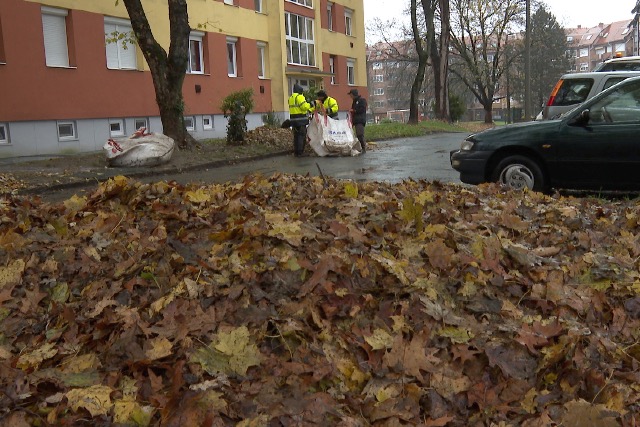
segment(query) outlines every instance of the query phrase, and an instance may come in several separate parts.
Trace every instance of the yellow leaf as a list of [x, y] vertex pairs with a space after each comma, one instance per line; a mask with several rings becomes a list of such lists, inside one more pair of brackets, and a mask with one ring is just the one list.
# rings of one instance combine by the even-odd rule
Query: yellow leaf
[[198, 349], [190, 359], [191, 363], [199, 363], [208, 373], [213, 374], [221, 372], [229, 374], [234, 373], [241, 375], [246, 375], [246, 372], [249, 367], [259, 365], [260, 361], [260, 354], [256, 345], [252, 343], [249, 331], [244, 325], [229, 332], [220, 332], [216, 340], [207, 347]]
[[526, 394], [521, 402], [520, 402], [522, 407], [527, 413], [532, 414], [536, 412], [536, 404], [535, 400], [538, 394], [535, 388], [531, 388]]
[[68, 359], [63, 362], [63, 371], [67, 373], [79, 373], [99, 368], [101, 365], [100, 361], [95, 353], [89, 353], [81, 356], [73, 357]]
[[390, 348], [393, 344], [394, 339], [389, 333], [382, 329], [378, 328], [379, 329], [374, 330], [373, 335], [365, 337], [365, 341], [371, 346], [373, 350], [379, 350], [387, 348]]
[[76, 412], [79, 408], [84, 408], [93, 416], [102, 415], [106, 415], [113, 406], [110, 396], [112, 390], [110, 387], [102, 385], [95, 385], [87, 388], [73, 389], [66, 393], [69, 406]]
[[20, 283], [25, 266], [25, 262], [21, 259], [17, 259], [16, 261], [10, 262], [8, 266], [4, 267], [0, 267], [0, 289], [9, 286], [16, 285]]
[[351, 198], [357, 198], [358, 196], [358, 187], [356, 183], [350, 183], [350, 182], [345, 184], [345, 186], [344, 193], [346, 197]]
[[433, 203], [435, 199], [434, 194], [433, 192], [429, 191], [424, 191], [420, 193], [416, 199], [416, 202], [423, 206], [424, 206], [428, 203]]
[[197, 204], [210, 202], [211, 198], [211, 193], [207, 191], [203, 188], [200, 188], [195, 191], [187, 191], [185, 194], [186, 198], [192, 203]]
[[461, 328], [451, 327], [444, 327], [439, 333], [440, 336], [446, 337], [450, 339], [454, 343], [458, 344], [462, 344], [467, 342], [473, 338], [473, 334], [469, 330]]
[[283, 214], [279, 213], [265, 213], [265, 220], [269, 223], [270, 227], [268, 233], [269, 236], [276, 237], [281, 237], [294, 246], [298, 246], [302, 243], [301, 222], [302, 221], [292, 220]]
[[45, 343], [43, 346], [37, 349], [30, 353], [26, 353], [22, 354], [18, 360], [17, 365], [20, 369], [37, 368], [41, 362], [47, 359], [51, 358], [56, 355], [58, 351], [55, 347], [55, 343]]
[[617, 416], [620, 414], [610, 410], [604, 405], [598, 404], [592, 404], [581, 399], [576, 401], [572, 401], [565, 404], [567, 410], [562, 419], [562, 425], [568, 427], [582, 427], [586, 426], [597, 427], [618, 427]]
[[172, 344], [167, 338], [161, 337], [150, 339], [149, 343], [150, 347], [145, 352], [146, 357], [150, 360], [156, 360], [168, 356], [172, 354]]
[[407, 222], [414, 222], [417, 231], [420, 232], [423, 230], [423, 210], [424, 210], [422, 205], [414, 202], [413, 198], [408, 198], [403, 201], [403, 206], [399, 216]]
[[86, 197], [78, 197], [77, 195], [73, 195], [72, 197], [68, 199], [63, 202], [64, 206], [70, 211], [75, 212], [77, 212], [83, 209], [86, 205]]

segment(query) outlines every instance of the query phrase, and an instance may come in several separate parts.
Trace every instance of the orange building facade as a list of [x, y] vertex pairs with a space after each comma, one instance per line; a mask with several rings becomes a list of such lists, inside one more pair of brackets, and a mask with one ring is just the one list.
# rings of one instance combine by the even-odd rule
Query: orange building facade
[[[122, 1], [50, 0], [46, 2], [21, 0], [1, 0], [0, 5], [0, 157], [40, 156], [101, 150], [108, 138], [127, 136], [143, 125], [153, 132], [162, 132], [150, 71], [138, 47], [125, 39], [115, 43], [109, 40], [120, 34], [129, 34], [131, 27]], [[287, 118], [287, 100], [293, 83], [324, 89], [339, 102], [341, 112], [348, 111], [351, 102], [346, 92], [355, 87], [366, 96], [366, 68], [363, 3], [357, 0], [190, 0], [188, 6], [191, 28], [189, 63], [183, 89], [187, 129], [198, 139], [225, 137], [227, 121], [220, 109], [221, 101], [232, 92], [248, 88], [253, 89], [254, 111], [247, 117], [250, 129], [262, 125], [262, 116], [270, 111]], [[142, 0], [156, 40], [167, 50], [169, 42], [167, 2], [160, 0]]]

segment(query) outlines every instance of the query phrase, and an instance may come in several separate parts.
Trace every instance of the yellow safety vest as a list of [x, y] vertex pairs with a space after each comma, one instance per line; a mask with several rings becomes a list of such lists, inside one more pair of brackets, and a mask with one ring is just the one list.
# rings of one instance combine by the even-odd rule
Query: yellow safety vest
[[303, 94], [293, 93], [290, 97], [288, 101], [289, 109], [290, 116], [293, 117], [305, 115], [310, 111], [311, 105], [307, 101]]

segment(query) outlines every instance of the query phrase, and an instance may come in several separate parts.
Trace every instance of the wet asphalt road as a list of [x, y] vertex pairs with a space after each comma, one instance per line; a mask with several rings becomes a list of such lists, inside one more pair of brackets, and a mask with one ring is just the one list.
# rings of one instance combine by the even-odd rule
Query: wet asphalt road
[[354, 157], [307, 157], [297, 158], [292, 155], [282, 156], [213, 169], [188, 172], [179, 175], [165, 176], [161, 175], [142, 180], [148, 182], [163, 180], [175, 180], [181, 183], [193, 182], [216, 183], [236, 181], [249, 174], [260, 174], [268, 176], [278, 172], [291, 174], [319, 176], [321, 170], [324, 175], [339, 179], [347, 179], [359, 181], [379, 181], [395, 183], [408, 179], [438, 180], [444, 182], [460, 183], [458, 173], [451, 168], [449, 160], [449, 151], [458, 148], [466, 134], [460, 133], [445, 133], [413, 138], [405, 138], [378, 142], [375, 148], [369, 150], [366, 154]]
[[[314, 156], [297, 158], [292, 155], [286, 155], [205, 170], [189, 171], [178, 174], [161, 174], [139, 180], [143, 182], [170, 181], [174, 180], [182, 184], [190, 183], [222, 183], [241, 180], [245, 175], [258, 174], [270, 176], [276, 173], [282, 173], [315, 176], [320, 176], [320, 169], [326, 177], [359, 181], [373, 181], [398, 183], [408, 179], [460, 183], [459, 174], [450, 167], [449, 151], [459, 148], [460, 144], [467, 134], [463, 133], [439, 133], [426, 136], [377, 142], [366, 154], [353, 157], [318, 157]], [[45, 201], [55, 202], [65, 200], [76, 194], [80, 195], [93, 191], [94, 187], [83, 189], [76, 189], [61, 190], [42, 196]]]

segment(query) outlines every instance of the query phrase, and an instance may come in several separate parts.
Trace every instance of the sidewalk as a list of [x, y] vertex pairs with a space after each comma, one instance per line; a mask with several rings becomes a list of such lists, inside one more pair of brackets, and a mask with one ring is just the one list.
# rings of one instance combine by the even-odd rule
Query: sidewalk
[[292, 150], [286, 150], [281, 147], [264, 145], [236, 146], [207, 145], [193, 150], [175, 150], [171, 160], [166, 164], [150, 167], [125, 168], [108, 166], [103, 151], [97, 152], [55, 156], [43, 156], [39, 158], [14, 158], [0, 159], [0, 193], [15, 192], [19, 194], [40, 194], [64, 188], [79, 188], [107, 180], [115, 176], [122, 175], [130, 177], [147, 177], [162, 173], [180, 173], [185, 171], [203, 169], [269, 157], [289, 154]]

